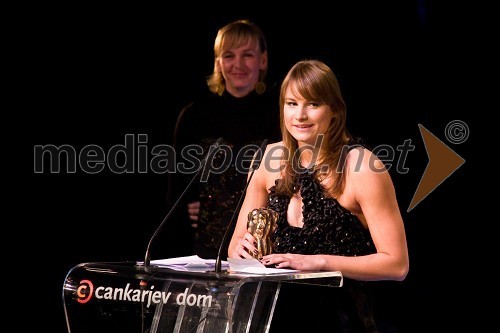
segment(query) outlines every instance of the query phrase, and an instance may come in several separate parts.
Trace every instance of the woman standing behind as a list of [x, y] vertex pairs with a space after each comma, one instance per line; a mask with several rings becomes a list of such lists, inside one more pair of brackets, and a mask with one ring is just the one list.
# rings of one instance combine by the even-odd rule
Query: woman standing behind
[[[209, 92], [183, 109], [178, 118], [174, 136], [174, 146], [179, 157], [183, 148], [189, 145], [201, 146], [206, 154], [210, 145], [220, 137], [225, 140], [221, 143], [231, 150], [230, 157], [227, 151], [216, 154], [212, 167], [222, 172], [210, 173], [208, 178], [194, 184], [179, 207], [175, 221], [177, 228], [188, 229], [191, 240], [180, 237], [179, 251], [173, 255], [196, 254], [203, 258], [216, 258], [222, 237], [233, 214], [245, 183], [249, 165], [248, 159], [264, 139], [279, 140], [278, 95], [276, 87], [266, 84], [266, 76], [268, 68], [268, 55], [266, 39], [260, 28], [248, 20], [237, 20], [226, 25], [219, 30], [214, 43], [214, 66], [212, 75], [207, 80]], [[193, 172], [184, 174], [178, 170], [170, 182], [169, 199], [175, 200], [193, 176]], [[182, 157], [177, 160], [177, 165], [188, 160]], [[247, 155], [243, 158], [243, 148]]]
[[268, 146], [261, 166], [255, 173], [249, 185], [229, 248], [229, 256], [233, 258], [250, 258], [249, 252], [255, 251], [255, 239], [247, 230], [247, 215], [250, 210], [260, 207], [270, 207], [279, 214], [276, 230], [272, 237], [273, 253], [262, 258], [264, 264], [303, 270], [341, 271], [344, 277], [344, 287], [336, 289], [331, 301], [338, 314], [338, 331], [372, 332], [377, 330], [364, 288], [364, 281], [387, 280], [403, 280], [408, 273], [409, 263], [405, 232], [392, 181], [382, 162], [357, 140], [350, 136], [346, 128], [346, 109], [336, 77], [329, 67], [321, 62], [313, 60], [299, 62], [292, 67], [283, 82], [280, 94], [280, 115], [283, 141]]

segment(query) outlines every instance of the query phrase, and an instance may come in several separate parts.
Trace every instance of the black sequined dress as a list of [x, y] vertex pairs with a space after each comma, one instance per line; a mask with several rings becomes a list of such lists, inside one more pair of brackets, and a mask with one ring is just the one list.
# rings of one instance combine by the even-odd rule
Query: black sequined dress
[[[264, 139], [274, 142], [280, 140], [278, 91], [276, 87], [270, 87], [265, 93], [259, 95], [255, 91], [244, 97], [236, 98], [226, 92], [221, 96], [210, 93], [198, 99], [184, 109], [180, 114], [176, 128], [175, 145], [177, 155], [176, 166], [184, 163], [189, 166], [194, 158], [181, 157], [181, 150], [188, 146], [197, 146], [202, 148], [203, 153], [200, 157], [207, 153], [209, 148], [219, 137], [223, 138], [221, 149], [214, 157], [193, 184], [176, 209], [169, 231], [172, 236], [162, 243], [163, 248], [173, 249], [169, 256], [180, 256], [194, 254], [207, 259], [215, 259], [224, 234], [233, 215], [236, 207], [245, 185], [251, 158]], [[169, 194], [170, 201], [175, 202], [193, 176], [194, 170], [190, 172], [176, 172], [171, 175]], [[200, 209], [196, 228], [188, 227], [193, 230], [175, 230], [189, 225], [193, 222], [188, 218], [186, 205], [194, 201], [200, 201]]]
[[[291, 197], [284, 195], [276, 195], [276, 184], [270, 188], [269, 202], [268, 207], [276, 211], [279, 215], [275, 232], [272, 237], [274, 253], [321, 254], [326, 254], [350, 256], [366, 255], [377, 252], [368, 231], [362, 225], [358, 218], [341, 205], [337, 200], [325, 196], [322, 186], [315, 176], [316, 170], [312, 169], [304, 169], [299, 173], [296, 185], [301, 194], [303, 205], [302, 211], [303, 217], [303, 228], [289, 226], [287, 219], [287, 210]], [[332, 318], [332, 332], [377, 332], [372, 313], [371, 304], [366, 288], [366, 283], [344, 278], [344, 285], [340, 288], [323, 288], [321, 298], [318, 302], [314, 314], [318, 311]], [[293, 302], [300, 298], [300, 288], [295, 287], [289, 291], [293, 294]], [[309, 290], [302, 294], [310, 294]]]
[[303, 220], [304, 224], [302, 228], [290, 226], [287, 221], [286, 215], [290, 197], [276, 195], [275, 186], [270, 189], [269, 206], [279, 214], [276, 231], [273, 236], [274, 252], [279, 253], [318, 254], [330, 254], [350, 256], [364, 255], [376, 252], [369, 232], [362, 225], [358, 218], [339, 204], [337, 200], [325, 196], [321, 184], [315, 179], [315, 169], [304, 169], [299, 175], [297, 183], [303, 202]]

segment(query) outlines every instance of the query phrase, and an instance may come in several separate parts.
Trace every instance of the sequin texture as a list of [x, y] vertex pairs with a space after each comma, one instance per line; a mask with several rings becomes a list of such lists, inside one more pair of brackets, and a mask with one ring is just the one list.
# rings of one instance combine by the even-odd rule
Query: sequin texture
[[302, 228], [290, 226], [287, 221], [287, 208], [291, 198], [287, 196], [275, 194], [279, 178], [270, 189], [269, 207], [275, 210], [279, 215], [276, 230], [272, 237], [274, 246], [273, 253], [328, 254], [351, 256], [365, 255], [376, 252], [373, 242], [368, 230], [363, 227], [359, 219], [338, 203], [336, 199], [325, 197], [324, 189], [317, 179], [315, 169], [305, 169], [298, 175], [297, 186], [302, 197], [303, 206], [302, 211], [304, 224]]

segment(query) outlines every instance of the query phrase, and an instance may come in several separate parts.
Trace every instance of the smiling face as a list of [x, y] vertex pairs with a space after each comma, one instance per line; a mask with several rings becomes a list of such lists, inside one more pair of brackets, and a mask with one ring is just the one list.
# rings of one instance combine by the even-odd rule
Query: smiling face
[[286, 158], [288, 165], [296, 165], [297, 161], [307, 167], [307, 156], [296, 156], [297, 149], [307, 145], [301, 152], [311, 152], [318, 153], [317, 157], [321, 163], [329, 159], [329, 163], [335, 166], [343, 145], [347, 142], [349, 135], [345, 127], [346, 119], [346, 111], [345, 106], [336, 77], [327, 65], [319, 61], [311, 60], [297, 62], [289, 71], [282, 83], [280, 91], [280, 118], [283, 141], [284, 146], [291, 152]]
[[224, 78], [227, 91], [232, 95], [236, 97], [243, 97], [250, 93], [255, 87], [260, 78], [260, 72], [267, 68], [267, 52], [261, 52], [257, 39], [249, 39], [247, 43], [241, 46], [227, 49], [223, 51], [218, 59], [218, 65]]
[[303, 98], [297, 91], [293, 83], [287, 87], [284, 98], [283, 113], [283, 118], [285, 127], [292, 137], [296, 139], [299, 147], [307, 144], [314, 145], [319, 134], [325, 134], [329, 127], [333, 117], [333, 113], [330, 106], [320, 102]]

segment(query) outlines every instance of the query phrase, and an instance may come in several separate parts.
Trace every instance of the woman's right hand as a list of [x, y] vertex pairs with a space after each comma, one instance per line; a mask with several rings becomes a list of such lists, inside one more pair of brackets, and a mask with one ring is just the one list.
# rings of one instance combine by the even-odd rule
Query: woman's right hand
[[201, 201], [197, 201], [189, 203], [188, 202], [187, 208], [188, 212], [188, 216], [191, 221], [192, 221], [191, 226], [191, 227], [196, 228], [198, 227], [198, 222], [197, 224], [199, 214], [200, 202]]
[[246, 232], [243, 237], [238, 240], [237, 244], [232, 252], [233, 253], [229, 253], [229, 257], [232, 258], [243, 258], [250, 259], [254, 257], [249, 253], [258, 253], [256, 246], [256, 241], [254, 237], [248, 232]]

